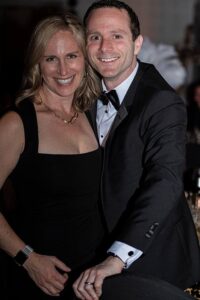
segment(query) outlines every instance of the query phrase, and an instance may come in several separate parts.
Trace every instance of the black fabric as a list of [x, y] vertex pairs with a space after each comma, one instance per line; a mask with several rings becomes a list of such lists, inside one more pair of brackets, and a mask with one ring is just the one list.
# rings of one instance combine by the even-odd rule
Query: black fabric
[[[98, 197], [101, 165], [101, 152], [99, 148], [91, 152], [81, 154], [73, 155], [38, 153], [38, 139], [37, 124], [33, 104], [25, 99], [18, 109], [24, 125], [26, 141], [25, 151], [21, 156], [19, 161], [15, 169], [11, 175], [11, 179], [16, 192], [16, 222], [15, 230], [19, 236], [37, 252], [41, 254], [56, 256], [69, 266], [73, 270], [69, 273], [71, 283], [80, 272], [94, 260], [96, 256], [96, 250], [100, 244], [103, 236], [103, 230], [98, 207]], [[11, 259], [10, 264], [7, 296], [11, 297], [30, 299], [49, 299], [36, 286], [29, 277], [24, 268], [19, 268]], [[62, 297], [69, 299], [68, 289], [71, 289], [68, 283]]]
[[22, 155], [27, 155], [36, 154], [38, 150], [38, 133], [37, 120], [35, 111], [34, 107], [30, 101], [26, 100], [27, 101], [22, 101], [19, 105], [19, 107], [16, 107], [15, 110], [20, 116], [23, 122], [24, 127], [25, 139], [25, 146], [24, 151]]
[[117, 111], [119, 110], [120, 104], [118, 96], [116, 90], [112, 90], [108, 92], [102, 92], [99, 98], [100, 101], [102, 101], [103, 105], [107, 105], [109, 102], [109, 100]]
[[112, 300], [110, 299], [117, 300], [185, 300], [194, 299], [186, 293], [180, 289], [162, 280], [156, 278], [150, 277], [140, 277], [132, 275], [118, 275], [109, 278], [104, 281], [103, 290], [103, 294], [100, 300]]
[[135, 78], [131, 84], [118, 111], [111, 128], [104, 149], [104, 156], [101, 194], [105, 219], [112, 241], [121, 241], [142, 251], [143, 255], [130, 266], [130, 272], [158, 277], [184, 289], [200, 281], [200, 254], [199, 245], [192, 217], [183, 192], [183, 172], [185, 168], [186, 114], [186, 109], [182, 100], [166, 82], [152, 65], [139, 62], [139, 67]]

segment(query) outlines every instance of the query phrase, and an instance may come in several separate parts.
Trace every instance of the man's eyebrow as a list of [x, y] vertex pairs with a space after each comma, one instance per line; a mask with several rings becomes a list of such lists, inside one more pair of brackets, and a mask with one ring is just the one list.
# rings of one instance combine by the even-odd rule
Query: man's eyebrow
[[[118, 29], [110, 31], [111, 34], [122, 33], [123, 34], [127, 34], [127, 32], [125, 30], [121, 29]], [[100, 32], [96, 31], [88, 31], [90, 30], [86, 31], [87, 35], [96, 34], [102, 34]]]

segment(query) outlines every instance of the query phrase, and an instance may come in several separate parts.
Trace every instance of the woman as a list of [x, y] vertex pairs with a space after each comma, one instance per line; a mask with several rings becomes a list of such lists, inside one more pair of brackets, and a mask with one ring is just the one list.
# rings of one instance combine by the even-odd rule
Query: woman
[[9, 278], [7, 296], [9, 300], [13, 295], [17, 298], [24, 296], [28, 299], [47, 299], [53, 296], [70, 299], [71, 284], [78, 275], [95, 257], [95, 252], [99, 245], [103, 235], [103, 229], [98, 210], [98, 195], [100, 172], [100, 148], [85, 113], [98, 94], [98, 81], [94, 73], [87, 63], [85, 48], [85, 39], [82, 26], [74, 16], [67, 14], [63, 16], [57, 16], [46, 18], [36, 27], [29, 46], [28, 57], [25, 73], [23, 89], [17, 100], [17, 108], [4, 115], [0, 122], [0, 187], [2, 187], [8, 176], [11, 180], [16, 193], [16, 219], [12, 228], [1, 212], [0, 215], [0, 247], [15, 260], [10, 260]]

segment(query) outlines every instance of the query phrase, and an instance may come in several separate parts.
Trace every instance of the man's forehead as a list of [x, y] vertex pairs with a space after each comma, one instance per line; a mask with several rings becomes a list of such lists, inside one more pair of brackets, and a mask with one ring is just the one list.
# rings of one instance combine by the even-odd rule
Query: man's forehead
[[[87, 28], [92, 18], [93, 23], [96, 19], [97, 17], [102, 19], [103, 17], [104, 21], [108, 22], [111, 17], [115, 18], [119, 17], [120, 19], [124, 16], [128, 21], [130, 18], [127, 11], [123, 8], [109, 7], [99, 7], [101, 8], [96, 8], [90, 12], [87, 18], [87, 21], [86, 26]], [[110, 15], [110, 18], [106, 18], [107, 15]], [[95, 14], [95, 18], [94, 16]]]

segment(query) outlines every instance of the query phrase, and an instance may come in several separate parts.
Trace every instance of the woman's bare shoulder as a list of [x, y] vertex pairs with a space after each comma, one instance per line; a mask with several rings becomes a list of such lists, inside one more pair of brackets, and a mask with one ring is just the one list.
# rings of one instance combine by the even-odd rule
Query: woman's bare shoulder
[[17, 147], [20, 147], [20, 145], [23, 149], [24, 141], [24, 129], [22, 121], [19, 115], [19, 114], [14, 111], [9, 111], [0, 118], [0, 141], [4, 144], [10, 144], [8, 143], [16, 144]]
[[10, 132], [14, 131], [15, 132], [23, 129], [23, 124], [21, 118], [17, 112], [13, 111], [10, 111], [6, 113], [0, 118], [0, 127], [1, 129], [5, 128], [6, 129]]

